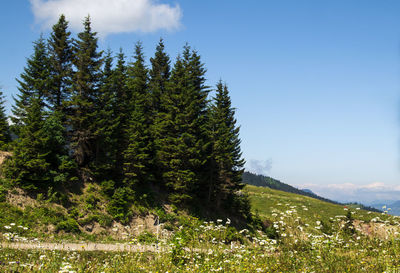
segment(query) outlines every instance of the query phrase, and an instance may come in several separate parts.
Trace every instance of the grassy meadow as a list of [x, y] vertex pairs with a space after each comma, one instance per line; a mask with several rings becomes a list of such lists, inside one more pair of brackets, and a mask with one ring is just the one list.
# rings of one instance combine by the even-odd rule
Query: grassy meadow
[[[256, 225], [254, 231], [244, 230], [238, 231], [230, 226], [230, 219], [221, 219], [214, 222], [204, 222], [191, 216], [180, 217], [174, 230], [166, 230], [162, 224], [159, 240], [153, 240], [154, 236], [149, 235], [148, 240], [131, 239], [130, 244], [152, 244], [159, 247], [157, 252], [111, 252], [89, 251], [53, 251], [40, 249], [20, 250], [5, 248], [0, 249], [0, 272], [246, 272], [250, 273], [257, 272], [400, 272], [400, 255], [399, 218], [387, 215], [327, 203], [311, 198], [269, 189], [248, 186], [244, 189], [249, 195], [254, 212], [264, 224], [264, 231], [258, 230]], [[11, 223], [2, 227], [2, 240], [32, 242], [33, 227]]]

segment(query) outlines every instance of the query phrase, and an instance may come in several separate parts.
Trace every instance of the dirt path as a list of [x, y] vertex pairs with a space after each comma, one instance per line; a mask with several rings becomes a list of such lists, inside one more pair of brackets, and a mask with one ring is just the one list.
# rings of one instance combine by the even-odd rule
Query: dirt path
[[24, 250], [33, 249], [53, 250], [74, 251], [100, 251], [123, 252], [164, 252], [167, 250], [163, 247], [159, 247], [148, 245], [115, 244], [95, 243], [90, 242], [80, 243], [36, 243], [10, 242], [1, 242], [0, 244], [1, 248], [24, 249]]

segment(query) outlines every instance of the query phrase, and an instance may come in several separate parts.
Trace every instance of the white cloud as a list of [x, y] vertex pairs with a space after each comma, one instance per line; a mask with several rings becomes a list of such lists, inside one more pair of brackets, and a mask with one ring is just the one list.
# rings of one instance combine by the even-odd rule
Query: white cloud
[[251, 159], [249, 163], [246, 164], [246, 170], [247, 170], [253, 173], [259, 174], [268, 175], [268, 174], [272, 167], [272, 161], [271, 159], [265, 160], [259, 160]]
[[87, 15], [91, 16], [93, 29], [103, 36], [111, 33], [132, 32], [153, 32], [160, 29], [175, 30], [180, 27], [180, 20], [182, 16], [181, 8], [177, 5], [173, 6], [166, 4], [162, 4], [155, 0], [30, 0], [33, 12], [38, 23], [42, 24], [44, 28], [49, 28], [56, 23], [60, 15], [64, 14], [69, 22], [72, 29], [79, 31], [82, 29], [82, 22]]

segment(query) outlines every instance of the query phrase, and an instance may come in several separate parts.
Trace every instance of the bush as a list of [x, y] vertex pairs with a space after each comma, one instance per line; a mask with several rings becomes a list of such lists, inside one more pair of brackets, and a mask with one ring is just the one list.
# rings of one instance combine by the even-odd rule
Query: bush
[[187, 258], [185, 256], [186, 253], [185, 248], [186, 244], [184, 239], [178, 236], [174, 236], [174, 237], [171, 242], [172, 250], [171, 248], [170, 256], [171, 262], [176, 266], [182, 266], [186, 264], [187, 260]]
[[100, 200], [99, 198], [92, 193], [89, 193], [86, 198], [85, 200], [86, 206], [87, 209], [91, 210], [96, 208], [98, 203]]
[[157, 239], [155, 235], [147, 231], [145, 231], [143, 232], [137, 236], [137, 240], [142, 243], [156, 243], [157, 241]]
[[122, 222], [124, 224], [128, 223], [130, 218], [131, 214], [130, 210], [129, 210], [133, 200], [134, 192], [132, 189], [125, 187], [121, 188], [116, 189], [112, 197], [112, 199], [109, 203], [107, 207], [107, 211], [117, 220]]
[[57, 224], [56, 229], [58, 231], [64, 230], [63, 231], [76, 233], [80, 232], [79, 226], [76, 220], [72, 219], [73, 218], [69, 218], [67, 219], [62, 221]]
[[0, 202], [4, 202], [6, 201], [7, 193], [8, 195], [8, 190], [2, 185], [0, 185]]
[[98, 222], [102, 227], [109, 227], [111, 226], [113, 221], [112, 217], [106, 214], [98, 213], [100, 214], [92, 214], [83, 219], [79, 220], [79, 224], [83, 226], [84, 225], [90, 224], [94, 222]]
[[114, 193], [115, 189], [115, 182], [112, 180], [106, 180], [101, 183], [101, 191], [104, 195], [108, 197], [112, 197]]

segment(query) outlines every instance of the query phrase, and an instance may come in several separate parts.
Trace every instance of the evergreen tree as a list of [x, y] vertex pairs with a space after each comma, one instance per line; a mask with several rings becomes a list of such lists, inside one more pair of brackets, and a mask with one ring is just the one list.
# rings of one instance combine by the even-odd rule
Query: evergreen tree
[[150, 63], [151, 61], [152, 66], [149, 72], [150, 79], [149, 82], [149, 87], [152, 97], [152, 104], [154, 115], [160, 110], [161, 104], [160, 99], [161, 101], [162, 96], [166, 91], [167, 86], [170, 76], [170, 60], [169, 56], [165, 53], [164, 48], [164, 44], [162, 39], [160, 39], [159, 43], [156, 48], [156, 50], [154, 58], [150, 58]]
[[0, 89], [0, 149], [2, 150], [7, 149], [7, 145], [11, 140], [9, 129], [9, 125], [7, 119], [7, 117], [5, 113], [5, 108], [4, 104], [5, 104], [3, 93]]
[[37, 97], [42, 105], [42, 107], [46, 105], [44, 99], [49, 93], [49, 62], [47, 48], [45, 41], [41, 36], [34, 44], [34, 53], [27, 61], [27, 65], [17, 81], [19, 85], [18, 89], [19, 93], [15, 99], [15, 104], [12, 108], [12, 115], [11, 119], [13, 123], [13, 129], [18, 136], [19, 133], [19, 129], [23, 124], [24, 117], [26, 116], [26, 108], [30, 105], [32, 97]]
[[[158, 45], [157, 45], [155, 54], [153, 58], [150, 58], [151, 66], [149, 73], [150, 78], [149, 81], [149, 91], [151, 95], [152, 99], [152, 114], [151, 118], [152, 120], [152, 124], [150, 128], [153, 145], [153, 149], [152, 151], [151, 158], [156, 159], [156, 155], [159, 148], [157, 146], [159, 142], [156, 138], [157, 126], [158, 126], [157, 121], [161, 116], [165, 116], [165, 112], [166, 110], [162, 101], [164, 99], [167, 97], [167, 88], [169, 83], [171, 72], [170, 64], [170, 60], [169, 56], [165, 53], [164, 48], [164, 44], [161, 38]], [[162, 178], [161, 168], [153, 168], [153, 173], [155, 177], [155, 181], [160, 181]], [[154, 161], [153, 167], [157, 165]]]
[[157, 119], [157, 160], [159, 167], [163, 174], [163, 184], [167, 186], [171, 191], [170, 198], [172, 202], [179, 203], [186, 203], [194, 196], [199, 198], [198, 191], [200, 182], [202, 178], [207, 157], [206, 150], [207, 143], [206, 138], [207, 88], [204, 84], [205, 80], [204, 76], [205, 70], [197, 53], [191, 50], [189, 46], [184, 46], [183, 58], [178, 57], [176, 62], [172, 71], [171, 80], [167, 91], [162, 98], [163, 107], [165, 107], [165, 113], [161, 112]]
[[127, 87], [127, 68], [125, 62], [125, 57], [121, 48], [117, 58], [117, 64], [115, 69], [113, 70], [111, 83], [112, 85], [112, 89], [116, 96], [115, 101], [114, 107], [115, 121], [118, 125], [115, 129], [113, 137], [115, 141], [115, 163], [114, 168], [116, 175], [122, 177], [123, 171], [123, 154], [128, 144], [127, 130], [128, 126], [128, 119], [130, 115], [130, 108], [132, 97], [132, 93]]
[[60, 188], [68, 182], [74, 181], [77, 179], [75, 176], [77, 166], [74, 160], [70, 157], [66, 137], [66, 130], [63, 123], [64, 114], [59, 111], [49, 112], [43, 125], [43, 129], [47, 136], [44, 146], [48, 153], [45, 160], [49, 163], [49, 172], [51, 180], [51, 186], [56, 189]]
[[124, 153], [124, 173], [127, 183], [130, 184], [144, 183], [152, 179], [151, 168], [152, 160], [150, 156], [152, 149], [152, 144], [150, 136], [151, 110], [151, 98], [148, 87], [148, 71], [145, 65], [142, 47], [140, 42], [135, 45], [135, 61], [128, 69], [128, 77], [127, 86], [131, 91], [132, 95], [132, 99], [130, 107], [131, 113], [128, 122], [127, 134], [128, 138], [128, 145]]
[[30, 103], [25, 109], [26, 116], [24, 116], [22, 121], [24, 125], [21, 129], [19, 138], [16, 143], [13, 151], [13, 155], [12, 159], [6, 162], [5, 171], [6, 176], [13, 182], [27, 189], [41, 189], [47, 186], [50, 179], [49, 171], [50, 169], [50, 165], [46, 159], [49, 154], [46, 144], [48, 140], [48, 135], [44, 128], [44, 120], [43, 103], [39, 97], [35, 96], [30, 99]]
[[119, 125], [119, 118], [116, 113], [116, 101], [117, 92], [113, 75], [112, 64], [113, 60], [111, 51], [108, 51], [105, 57], [104, 65], [102, 73], [102, 80], [98, 105], [99, 110], [96, 122], [97, 126], [95, 134], [96, 136], [96, 162], [97, 176], [110, 179], [115, 175], [116, 153], [118, 137], [117, 132]]
[[67, 104], [71, 109], [68, 118], [72, 131], [71, 142], [76, 161], [80, 167], [87, 169], [95, 157], [96, 131], [97, 126], [96, 121], [99, 111], [98, 103], [101, 79], [102, 52], [98, 52], [97, 47], [98, 47], [96, 33], [92, 31], [91, 26], [90, 17], [87, 17], [84, 22], [84, 31], [78, 34], [78, 40], [75, 40], [73, 50], [74, 55], [73, 62], [75, 69], [73, 77], [72, 92], [71, 99]]
[[227, 86], [220, 81], [217, 85], [216, 95], [211, 109], [210, 128], [210, 133], [212, 140], [212, 152], [210, 169], [213, 174], [210, 180], [208, 202], [214, 201], [219, 209], [221, 203], [227, 204], [227, 200], [233, 200], [237, 191], [243, 188], [242, 179], [244, 161], [241, 156], [239, 133], [240, 128], [236, 126], [236, 120], [234, 116], [235, 112], [232, 107]]
[[51, 109], [60, 111], [63, 115], [65, 111], [63, 102], [68, 99], [70, 93], [72, 70], [72, 48], [70, 36], [71, 33], [68, 30], [68, 23], [66, 20], [64, 15], [61, 15], [58, 22], [53, 26], [49, 41], [48, 40], [49, 50], [49, 56], [50, 84], [48, 98], [48, 102]]

